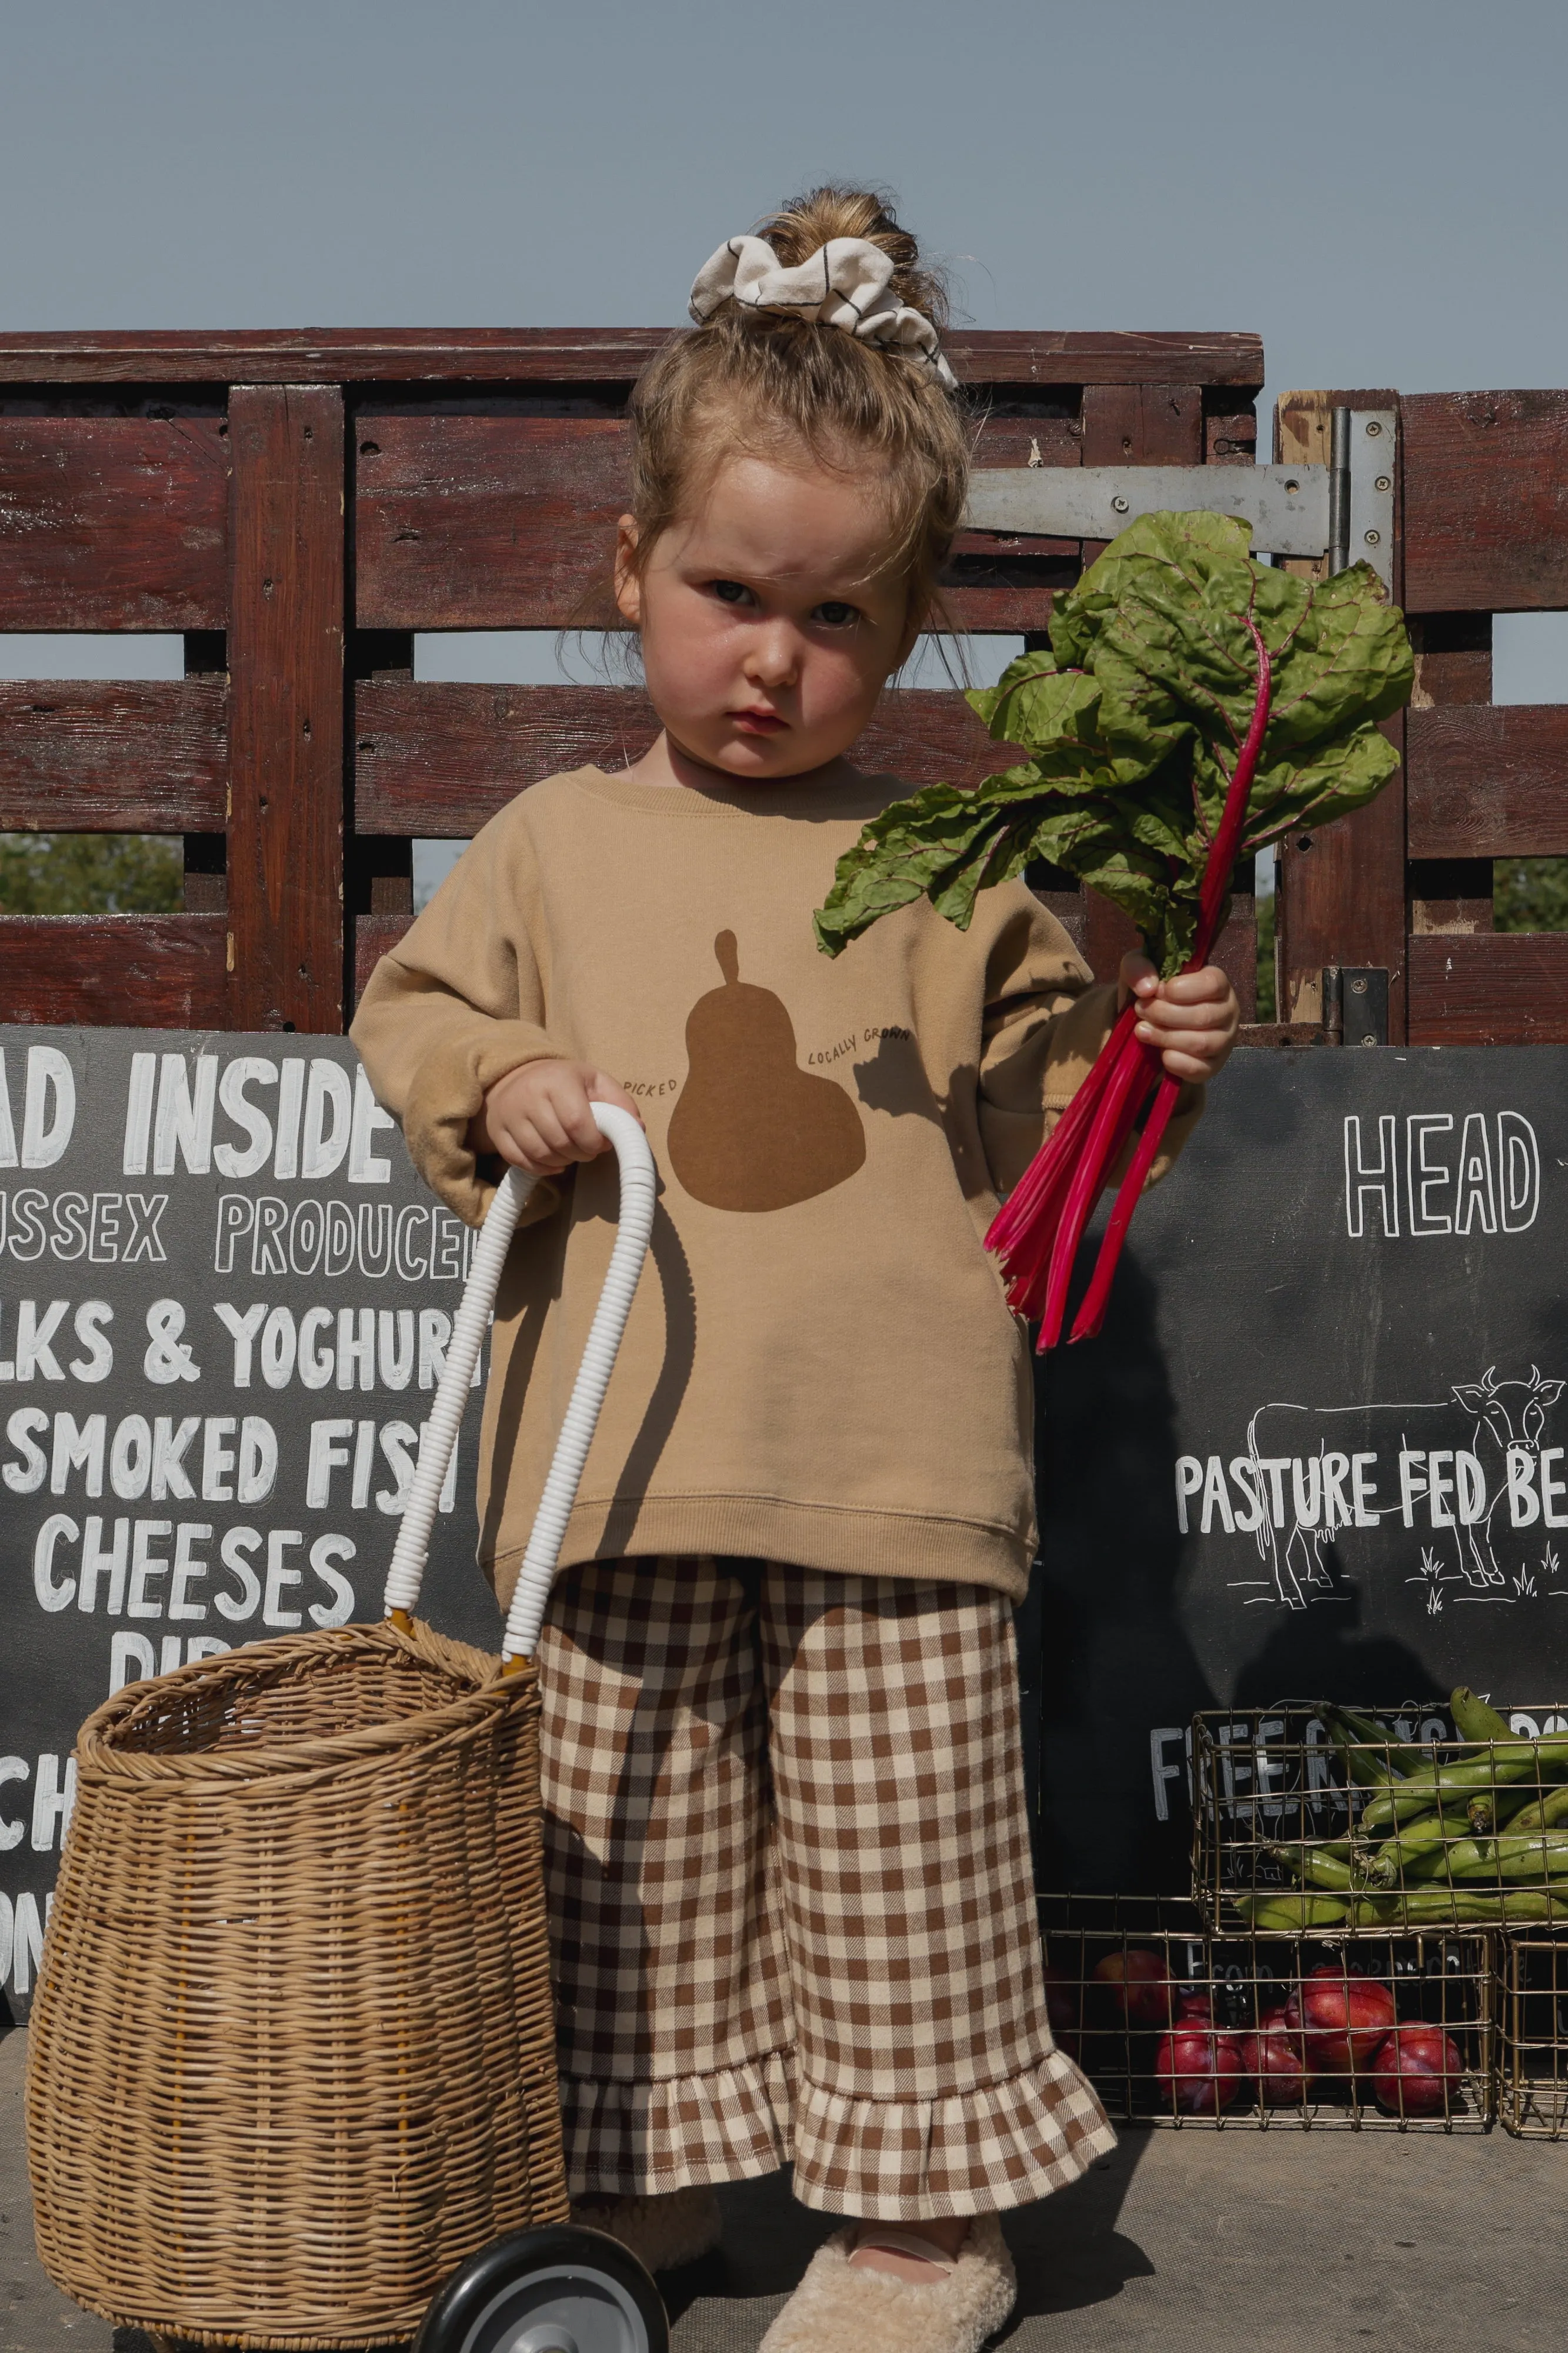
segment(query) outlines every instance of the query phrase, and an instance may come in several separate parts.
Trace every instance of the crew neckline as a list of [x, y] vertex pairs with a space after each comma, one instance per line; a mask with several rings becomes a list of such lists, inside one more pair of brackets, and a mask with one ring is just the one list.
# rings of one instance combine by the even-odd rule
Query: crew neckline
[[650, 786], [588, 765], [572, 773], [572, 785], [593, 797], [645, 816], [717, 818], [778, 817], [856, 818], [876, 814], [906, 789], [895, 776], [862, 773], [852, 785], [812, 786], [788, 783], [697, 788], [683, 785]]

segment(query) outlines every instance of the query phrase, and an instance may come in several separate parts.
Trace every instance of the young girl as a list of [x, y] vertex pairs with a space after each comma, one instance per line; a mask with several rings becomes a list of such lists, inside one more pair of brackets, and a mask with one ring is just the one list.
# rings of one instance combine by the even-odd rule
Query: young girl
[[[663, 732], [624, 773], [586, 768], [537, 784], [490, 822], [369, 986], [352, 1033], [420, 1169], [449, 1205], [477, 1223], [503, 1161], [544, 1176], [502, 1284], [481, 1445], [481, 1557], [505, 1606], [612, 1243], [616, 1186], [589, 1103], [626, 1104], [645, 1119], [662, 1181], [654, 1241], [571, 1525], [541, 1647], [548, 1883], [556, 1952], [565, 2143], [577, 2210], [660, 2266], [702, 2253], [721, 2228], [711, 2186], [791, 2164], [804, 2202], [846, 2218], [765, 2337], [768, 2353], [972, 2353], [1012, 2308], [1014, 2279], [996, 2216], [1071, 2181], [1113, 2139], [1101, 2109], [1047, 2026], [1022, 1775], [1012, 1617], [1034, 1548], [1029, 1348], [981, 1241], [993, 1212], [1092, 1062], [1118, 1005], [1021, 882], [983, 892], [967, 934], [918, 901], [831, 961], [816, 949], [810, 918], [866, 821], [907, 788], [847, 758], [928, 617], [966, 493], [966, 427], [939, 343], [942, 295], [889, 213], [869, 195], [823, 188], [719, 250], [693, 288], [695, 331], [672, 337], [636, 387], [632, 512], [621, 519], [615, 585]], [[1173, 1148], [1236, 1038], [1237, 1005], [1217, 969], [1166, 982], [1136, 956], [1121, 967], [1167, 1070], [1194, 1084]]]

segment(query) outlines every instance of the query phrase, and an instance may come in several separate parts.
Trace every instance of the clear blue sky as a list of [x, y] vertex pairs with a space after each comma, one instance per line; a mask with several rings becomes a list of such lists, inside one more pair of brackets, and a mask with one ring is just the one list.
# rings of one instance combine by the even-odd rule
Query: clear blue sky
[[807, 0], [764, 7], [745, 0], [4, 0], [0, 7], [0, 324], [5, 327], [657, 323], [679, 319], [692, 270], [718, 241], [799, 185], [833, 173], [892, 185], [918, 235], [954, 262], [980, 327], [1249, 328], [1264, 334], [1274, 385], [1390, 382], [1404, 389], [1568, 383], [1563, 259], [1568, 13], [1560, 0], [1318, 0], [1310, 6], [1207, 0]]
[[1271, 389], [1338, 384], [1422, 388], [1568, 385], [1564, 261], [1568, 10], [1562, 0], [1318, 0], [1310, 6], [1210, 0], [0, 0], [0, 328], [673, 323], [695, 269], [720, 240], [814, 177], [843, 175], [890, 185], [917, 234], [956, 269], [963, 307], [979, 327], [1253, 329], [1264, 336]]

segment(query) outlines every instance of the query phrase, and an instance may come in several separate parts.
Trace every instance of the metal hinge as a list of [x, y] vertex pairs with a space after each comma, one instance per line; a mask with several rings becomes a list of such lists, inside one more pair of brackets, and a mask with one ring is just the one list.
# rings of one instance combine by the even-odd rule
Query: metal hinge
[[1388, 1042], [1389, 971], [1383, 967], [1350, 967], [1329, 965], [1322, 972], [1322, 1008], [1325, 1042], [1351, 1046], [1385, 1046]]
[[977, 470], [972, 479], [964, 521], [966, 529], [1015, 536], [1110, 540], [1142, 513], [1197, 509], [1229, 515], [1252, 523], [1254, 550], [1289, 557], [1329, 557], [1331, 573], [1363, 559], [1391, 591], [1397, 417], [1394, 411], [1333, 410], [1332, 461], [1329, 466], [1037, 467]]

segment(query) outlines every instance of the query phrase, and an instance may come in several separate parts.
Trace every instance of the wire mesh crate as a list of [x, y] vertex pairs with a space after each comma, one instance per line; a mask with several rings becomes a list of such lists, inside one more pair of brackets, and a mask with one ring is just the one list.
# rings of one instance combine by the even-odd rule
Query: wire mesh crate
[[1499, 2115], [1506, 2129], [1515, 2136], [1568, 2139], [1568, 1936], [1531, 1936], [1511, 1932], [1500, 1940], [1498, 2020]]
[[1538, 1926], [1568, 1919], [1568, 1712], [1549, 1706], [1511, 1712], [1516, 1740], [1464, 1741], [1442, 1703], [1363, 1715], [1320, 1703], [1280, 1703], [1268, 1709], [1201, 1713], [1193, 1722], [1194, 1894], [1211, 1929], [1342, 1934]]
[[1057, 2042], [1089, 2074], [1113, 2120], [1204, 2128], [1485, 2130], [1494, 2115], [1496, 1958], [1487, 1933], [1340, 1937], [1213, 1935], [1187, 1897], [1068, 1895], [1041, 1898], [1049, 2012]]

